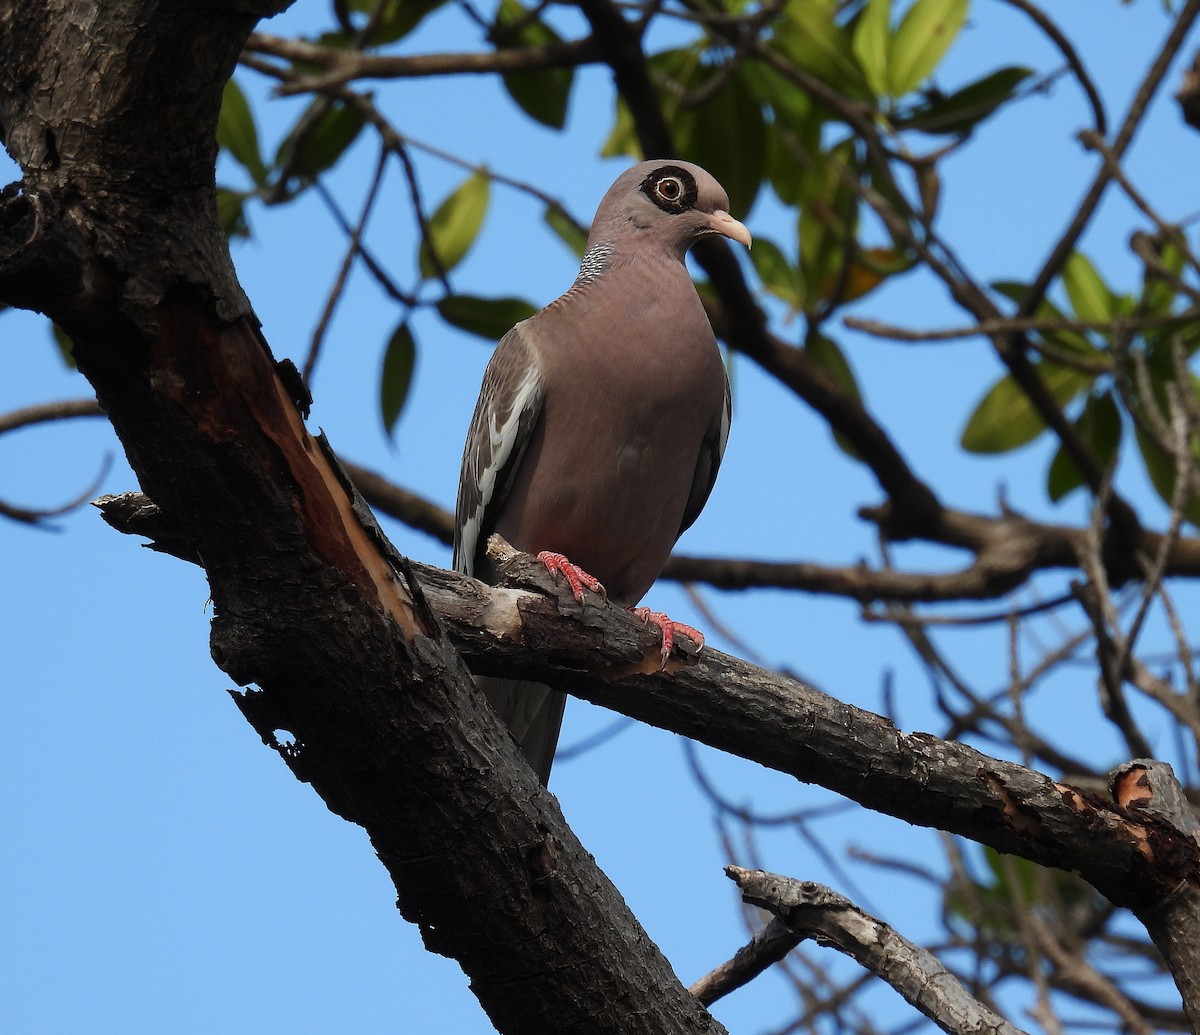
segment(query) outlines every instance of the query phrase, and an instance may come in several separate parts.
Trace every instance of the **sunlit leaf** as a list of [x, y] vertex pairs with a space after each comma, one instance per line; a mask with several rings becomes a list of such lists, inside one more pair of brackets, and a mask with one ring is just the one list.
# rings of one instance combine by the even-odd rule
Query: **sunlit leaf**
[[522, 299], [512, 297], [496, 298], [483, 298], [465, 295], [448, 295], [437, 303], [438, 313], [449, 323], [463, 330], [490, 340], [498, 340], [517, 323], [533, 315], [537, 307]]
[[[1079, 355], [1090, 360], [1102, 359], [1104, 354], [1093, 345], [1084, 334], [1073, 330], [1040, 331], [1038, 336], [1059, 348]], [[1028, 286], [1017, 282], [1005, 281], [996, 281], [990, 286], [996, 291], [1018, 304], [1023, 304], [1028, 295]], [[1051, 302], [1043, 297], [1035, 308], [1033, 315], [1040, 319], [1058, 321], [1065, 324], [1071, 322], [1067, 315]]]
[[895, 97], [903, 96], [916, 88], [930, 75], [963, 26], [970, 0], [915, 0], [903, 18], [892, 39], [888, 62], [889, 94]]
[[397, 326], [388, 342], [383, 360], [380, 384], [380, 410], [385, 432], [390, 435], [394, 429], [409, 395], [415, 363], [415, 341], [406, 320]]
[[1102, 322], [1112, 319], [1117, 309], [1115, 296], [1105, 283], [1092, 263], [1082, 253], [1073, 252], [1065, 262], [1062, 275], [1063, 285], [1076, 316], [1081, 320]]
[[891, 4], [890, 0], [868, 0], [854, 27], [852, 39], [852, 50], [858, 61], [871, 92], [878, 97], [884, 96], [889, 88], [887, 79]]
[[[429, 232], [434, 250], [443, 272], [449, 272], [463, 259], [481, 229], [488, 206], [490, 194], [490, 180], [484, 172], [478, 171], [470, 176], [444, 200], [429, 220]], [[422, 276], [428, 278], [437, 275], [437, 265], [429, 253], [426, 243], [422, 242], [419, 258], [419, 266]]]
[[[1092, 452], [1101, 466], [1107, 466], [1113, 458], [1120, 443], [1122, 428], [1120, 413], [1110, 392], [1099, 396], [1090, 396], [1074, 426], [1079, 438]], [[1060, 445], [1049, 467], [1047, 474], [1047, 494], [1055, 503], [1085, 483], [1083, 477], [1064, 449]]]
[[[1005, 375], [986, 393], [970, 417], [962, 433], [960, 445], [970, 453], [1001, 453], [1015, 449], [1036, 439], [1045, 428], [1044, 421], [1022, 389], [1009, 375]], [[1061, 407], [1082, 391], [1089, 387], [1094, 379], [1093, 375], [1049, 362], [1043, 362], [1035, 365], [1043, 384]]]
[[851, 45], [849, 34], [836, 20], [839, 7], [837, 0], [788, 0], [775, 32], [775, 41], [784, 56], [849, 97], [862, 97], [867, 93], [866, 84]]
[[245, 168], [255, 183], [260, 184], [265, 181], [267, 172], [260, 154], [257, 130], [251, 110], [243, 92], [234, 80], [230, 79], [225, 84], [216, 135], [218, 144]]

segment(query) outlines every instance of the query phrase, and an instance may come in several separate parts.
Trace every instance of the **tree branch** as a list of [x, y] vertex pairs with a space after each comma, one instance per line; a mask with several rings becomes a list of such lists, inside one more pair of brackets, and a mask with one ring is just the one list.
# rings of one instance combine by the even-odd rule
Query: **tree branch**
[[592, 39], [499, 49], [494, 51], [395, 56], [365, 53], [257, 32], [251, 34], [246, 43], [247, 52], [277, 57], [299, 65], [315, 65], [326, 70], [325, 74], [298, 78], [279, 86], [280, 95], [320, 91], [358, 79], [387, 79], [469, 74], [499, 74], [578, 66], [599, 61], [599, 49]]
[[[870, 808], [922, 826], [935, 826], [1035, 862], [1078, 872], [1116, 904], [1155, 903], [1185, 881], [1200, 880], [1200, 847], [1172, 827], [1015, 764], [991, 758], [967, 746], [921, 733], [903, 734], [883, 717], [842, 703], [802, 683], [706, 648], [697, 656], [674, 655], [660, 671], [657, 636], [621, 608], [591, 598], [584, 612], [535, 560], [516, 552], [495, 535], [489, 543], [489, 556], [506, 579], [492, 588], [460, 574], [410, 562], [424, 595], [474, 673], [537, 680], [584, 699], [837, 792]], [[135, 494], [101, 505], [107, 521], [119, 530], [151, 535], [153, 523], [130, 526], [121, 515], [122, 508], [145, 503]]]
[[729, 865], [725, 873], [740, 886], [745, 902], [770, 910], [798, 941], [810, 938], [838, 949], [887, 982], [924, 1015], [953, 1035], [1023, 1035], [1019, 1030], [981, 1004], [932, 954], [898, 934], [895, 930], [823, 885]]

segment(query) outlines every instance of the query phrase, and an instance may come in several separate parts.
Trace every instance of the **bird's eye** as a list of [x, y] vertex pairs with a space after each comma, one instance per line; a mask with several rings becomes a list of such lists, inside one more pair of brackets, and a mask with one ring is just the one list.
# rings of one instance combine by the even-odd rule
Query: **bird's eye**
[[681, 180], [675, 176], [664, 176], [655, 182], [655, 191], [662, 200], [669, 203], [677, 203], [681, 198], [684, 192], [684, 186]]

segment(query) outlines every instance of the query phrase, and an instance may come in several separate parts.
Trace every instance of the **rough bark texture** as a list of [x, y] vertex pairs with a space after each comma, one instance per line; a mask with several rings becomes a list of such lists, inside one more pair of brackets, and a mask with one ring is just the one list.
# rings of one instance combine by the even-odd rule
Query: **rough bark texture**
[[[222, 87], [255, 20], [268, 6], [134, 2], [104, 4], [21, 1], [0, 6], [0, 127], [25, 179], [5, 191], [0, 209], [0, 300], [49, 313], [73, 336], [78, 363], [116, 427], [134, 469], [189, 553], [202, 561], [211, 586], [213, 659], [239, 683], [258, 685], [237, 702], [254, 727], [339, 814], [364, 826], [396, 885], [402, 914], [420, 926], [428, 947], [459, 960], [492, 1021], [503, 1032], [715, 1032], [723, 1030], [684, 989], [538, 783], [473, 684], [403, 565], [384, 556], [330, 455], [306, 430], [234, 277], [217, 218], [213, 187], [214, 131]], [[279, 729], [295, 737], [286, 749], [275, 742]]]
[[[429, 948], [459, 959], [493, 1022], [504, 1032], [717, 1032], [721, 1027], [691, 998], [569, 829], [474, 686], [441, 629], [445, 617], [473, 670], [534, 678], [844, 794], [863, 805], [1081, 874], [1114, 902], [1134, 908], [1170, 961], [1193, 1020], [1198, 1017], [1196, 939], [1200, 846], [1156, 764], [1116, 783], [1114, 803], [931, 735], [900, 733], [887, 720], [712, 651], [659, 668], [654, 636], [610, 608], [579, 611], [552, 594], [484, 586], [392, 556], [327, 449], [309, 435], [236, 281], [218, 221], [213, 187], [214, 133], [221, 88], [254, 21], [280, 4], [121, 1], [103, 6], [67, 0], [0, 0], [0, 133], [24, 176], [0, 195], [0, 301], [46, 312], [72, 335], [79, 364], [116, 427], [174, 553], [202, 562], [212, 588], [214, 659], [237, 683], [258, 685], [236, 700], [256, 731], [340, 814], [364, 826], [396, 885], [403, 914], [420, 925]], [[590, 0], [582, 5], [624, 90], [635, 91], [637, 42], [615, 8]], [[880, 466], [880, 481], [910, 518], [933, 506], [895, 458]], [[651, 110], [634, 115], [642, 135], [669, 139]], [[763, 336], [757, 315], [734, 313], [742, 336]], [[511, 574], [520, 585], [547, 586], [517, 558]]]
[[[1184, 1008], [1194, 1031], [1200, 1031], [1200, 941], [1195, 934], [1200, 928], [1200, 883], [1194, 878], [1180, 880], [1162, 896], [1135, 911], [1166, 960], [1182, 996]], [[1112, 773], [1110, 784], [1114, 799], [1134, 812], [1154, 817], [1180, 833], [1185, 842], [1200, 846], [1200, 823], [1185, 797], [1170, 765], [1152, 759], [1138, 759], [1125, 764]]]
[[[924, 733], [904, 734], [883, 717], [843, 703], [805, 684], [707, 648], [695, 657], [677, 651], [660, 671], [657, 636], [620, 608], [592, 599], [582, 612], [568, 592], [554, 583], [540, 564], [493, 536], [489, 546], [490, 558], [506, 576], [500, 587], [490, 587], [459, 574], [416, 563], [410, 565], [425, 598], [474, 672], [510, 677], [535, 678], [577, 696], [840, 793], [870, 808], [922, 826], [933, 826], [1048, 866], [1077, 872], [1114, 903], [1152, 912], [1200, 884], [1200, 847], [1187, 827], [1114, 785], [1115, 801], [1053, 780], [1033, 770]], [[106, 519], [118, 529], [152, 538], [160, 549], [183, 556], [169, 525], [139, 496], [100, 500]], [[1162, 771], [1162, 763], [1129, 763]]]
[[887, 982], [910, 1003], [945, 1031], [958, 1035], [1024, 1035], [1021, 1031], [981, 1004], [933, 954], [899, 935], [895, 930], [823, 885], [794, 880], [762, 871], [729, 866], [726, 873], [739, 884], [745, 901], [773, 912], [800, 939], [809, 938], [838, 949]]

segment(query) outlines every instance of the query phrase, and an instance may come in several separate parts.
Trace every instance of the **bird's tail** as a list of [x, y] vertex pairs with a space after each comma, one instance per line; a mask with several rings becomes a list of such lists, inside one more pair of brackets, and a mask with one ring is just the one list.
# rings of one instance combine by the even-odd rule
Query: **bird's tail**
[[557, 744], [567, 696], [541, 683], [487, 676], [475, 676], [477, 684], [512, 732], [526, 758], [545, 786], [548, 782]]

